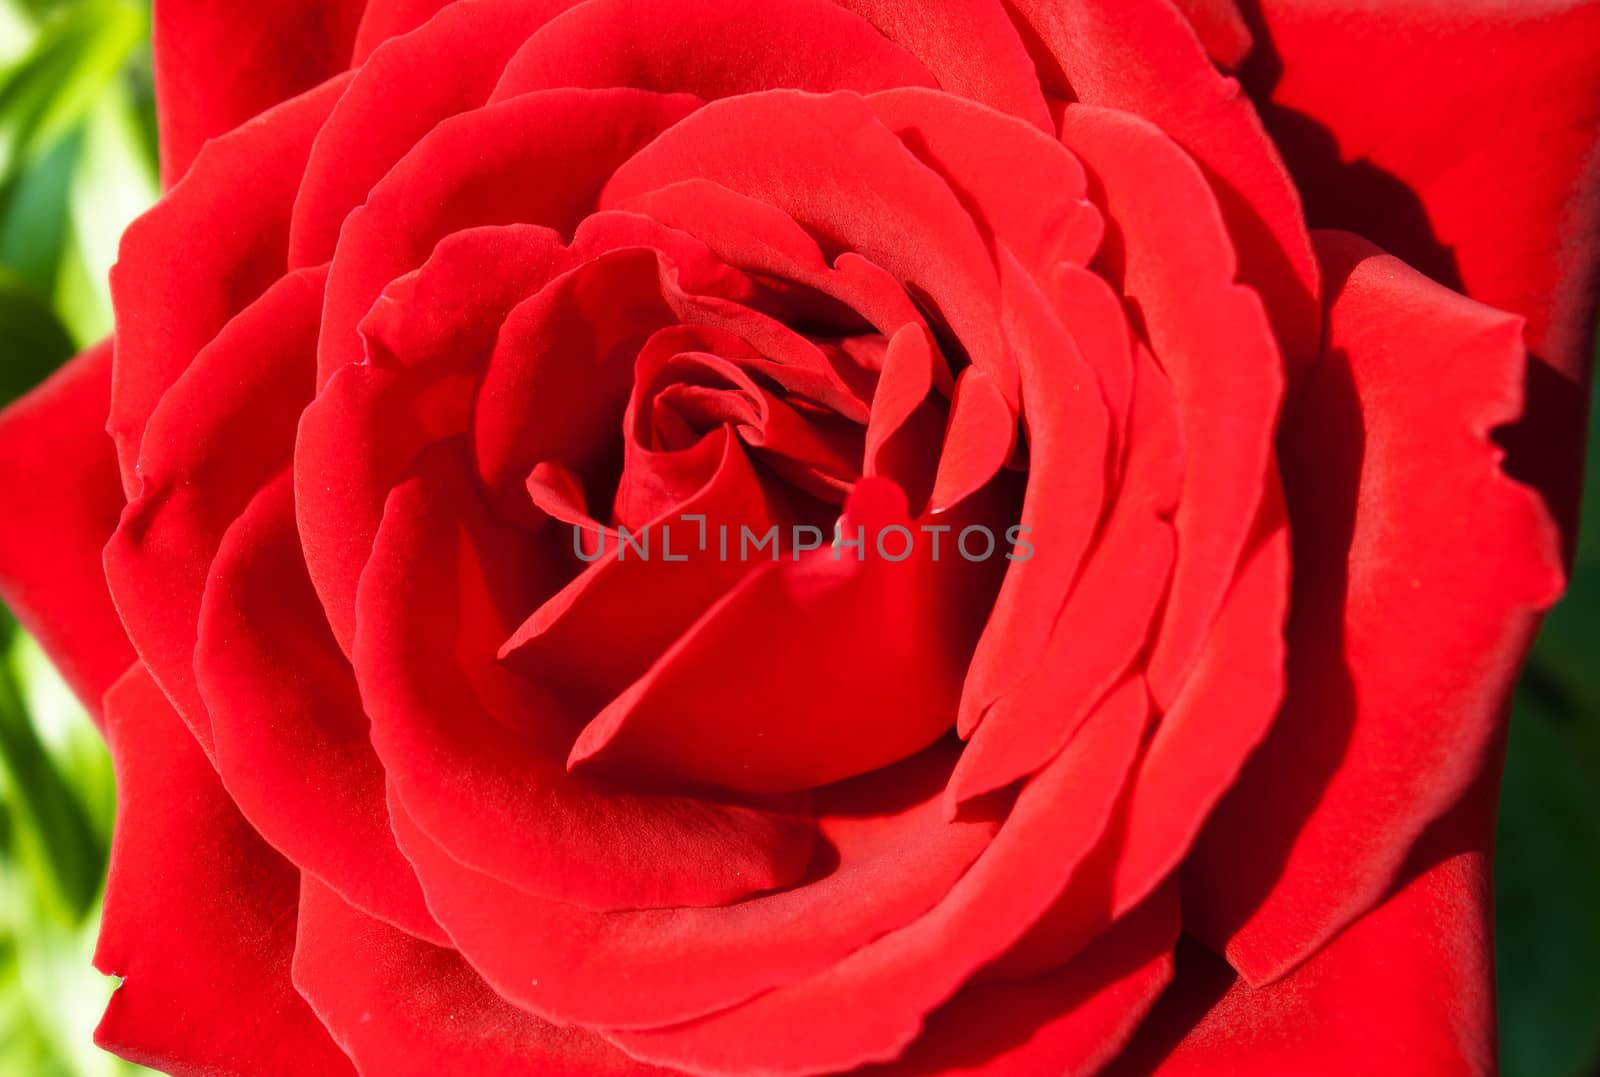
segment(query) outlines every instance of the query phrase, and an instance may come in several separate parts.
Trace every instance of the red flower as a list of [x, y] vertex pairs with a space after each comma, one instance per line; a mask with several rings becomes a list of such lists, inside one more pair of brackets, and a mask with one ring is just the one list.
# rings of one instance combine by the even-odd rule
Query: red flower
[[173, 1072], [805, 1075], [844, 1073], [1461, 1073], [1493, 1070], [1485, 858], [1508, 688], [1560, 577], [1560, 520], [1570, 524], [1593, 318], [1600, 5], [1264, 4], [1251, 29], [1226, 0], [705, 0], [382, 0], [238, 6], [202, 0], [156, 7], [156, 63], [168, 194], [127, 233], [114, 277], [116, 341], [81, 358], [0, 420], [3, 594], [107, 724], [122, 797], [98, 964], [123, 978], [99, 1033], [106, 1047]]

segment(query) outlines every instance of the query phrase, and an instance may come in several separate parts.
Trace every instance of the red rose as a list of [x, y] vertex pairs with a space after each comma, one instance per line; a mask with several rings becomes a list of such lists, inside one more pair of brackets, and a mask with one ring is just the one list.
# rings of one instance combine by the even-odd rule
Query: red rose
[[3, 418], [3, 593], [107, 725], [122, 796], [98, 965], [121, 977], [99, 1039], [125, 1057], [184, 1073], [920, 1074], [1489, 1072], [1493, 1067], [1485, 856], [1508, 686], [1560, 578], [1560, 520], [1570, 524], [1593, 317], [1600, 5], [1319, 4], [1266, 0], [1251, 32], [1227, 0], [389, 1], [237, 5], [158, 3], [156, 61], [167, 196], [128, 231], [114, 277], [116, 342], [85, 355]]

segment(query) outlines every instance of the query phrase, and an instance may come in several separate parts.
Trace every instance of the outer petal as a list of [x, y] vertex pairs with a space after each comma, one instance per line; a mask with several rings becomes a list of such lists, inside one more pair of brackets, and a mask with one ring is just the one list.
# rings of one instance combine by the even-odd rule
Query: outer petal
[[1526, 419], [1506, 435], [1511, 470], [1541, 488], [1572, 541], [1575, 532], [1600, 268], [1600, 5], [1592, 0], [1490, 0], [1469, 4], [1430, 0], [1361, 5], [1359, 12], [1311, 0], [1262, 0], [1260, 48], [1245, 77], [1297, 180], [1312, 225], [1356, 231], [1448, 286], [1527, 319], [1526, 338], [1538, 361], [1528, 372]]
[[1059, 969], [1032, 980], [990, 982], [967, 987], [954, 1001], [932, 1014], [922, 1035], [896, 1064], [861, 1071], [860, 1077], [955, 1077], [962, 1074], [978, 1077], [1078, 1077], [1099, 1071], [1127, 1040], [1173, 975], [1172, 949], [1179, 930], [1176, 886], [1168, 886], [1110, 929], [1089, 948]]
[[1262, 51], [1245, 76], [1296, 178], [1312, 224], [1357, 232], [1440, 281], [1492, 306], [1524, 316], [1532, 349], [1574, 379], [1587, 369], [1592, 353], [1600, 209], [1600, 5], [1591, 0], [1490, 0], [1466, 5], [1445, 0], [1410, 0], [1350, 9], [1311, 0], [1259, 0]]
[[442, 9], [455, 5], [458, 0], [366, 0], [365, 7], [356, 35], [355, 46], [355, 64], [363, 64], [375, 50], [391, 38], [403, 35], [423, 25]]
[[1478, 776], [1538, 617], [1560, 588], [1555, 531], [1533, 492], [1505, 475], [1489, 432], [1517, 415], [1524, 356], [1519, 321], [1444, 290], [1354, 236], [1329, 232], [1316, 237], [1330, 285], [1329, 348], [1285, 423], [1280, 455], [1295, 540], [1295, 590], [1289, 634], [1289, 692], [1280, 718], [1208, 829], [1184, 881], [1189, 929], [1221, 948], [1251, 983], [1271, 980], [1292, 968], [1386, 892], [1423, 828], [1451, 807]]
[[396, 846], [384, 798], [384, 775], [371, 745], [353, 673], [333, 639], [307, 577], [295, 527], [290, 475], [285, 471], [259, 493], [222, 538], [199, 611], [194, 658], [199, 690], [210, 709], [217, 767], [227, 790], [253, 825], [300, 868], [319, 877], [359, 907], [418, 936], [442, 943], [443, 937], [426, 910], [417, 880]]
[[118, 335], [108, 429], [116, 443], [124, 488], [131, 499], [141, 487], [137, 466], [144, 429], [161, 399], [197, 355], [233, 317], [266, 292], [285, 272], [290, 212], [314, 137], [343, 90], [343, 83], [331, 83], [282, 105], [239, 131], [207, 147], [184, 182], [125, 231], [110, 281]]
[[[1073, 953], [1109, 923], [1134, 908], [1170, 878], [1191, 848], [1203, 825], [1271, 724], [1283, 687], [1282, 627], [1288, 601], [1289, 547], [1280, 501], [1274, 499], [1257, 522], [1256, 539], [1195, 668], [1171, 709], [1161, 716], [1102, 841], [1046, 915], [1008, 953], [1001, 967], [1010, 972], [1041, 967], [1041, 954]], [[1082, 731], [1067, 746], [1072, 753]]]
[[110, 341], [90, 349], [0, 416], [0, 505], [4, 506], [6, 524], [0, 528], [0, 595], [24, 626], [34, 633], [90, 712], [98, 715], [101, 696], [133, 659], [133, 652], [114, 610], [100, 566], [100, 551], [116, 526], [123, 502], [112, 442], [103, 433], [112, 377]]
[[159, 121], [163, 180], [170, 186], [183, 176], [203, 143], [229, 131], [259, 113], [328, 79], [348, 67], [364, 0], [266, 0], [243, 10], [232, 0], [156, 0], [153, 18], [155, 83]]
[[1160, 1077], [1279, 1077], [1284, 1074], [1324, 1077], [1357, 1073], [1388, 1077], [1440, 1074], [1486, 1076], [1496, 1073], [1488, 839], [1493, 798], [1486, 783], [1468, 808], [1434, 829], [1418, 859], [1419, 874], [1384, 903], [1353, 924], [1324, 950], [1284, 980], [1255, 989], [1200, 946], [1179, 947], [1177, 978], [1123, 1057], [1108, 1072], [1115, 1077], [1156, 1074]]
[[[432, 129], [453, 115], [484, 105], [514, 51], [549, 17], [568, 6], [569, 0], [475, 0], [453, 5], [419, 29], [385, 45], [365, 61], [316, 138], [295, 203], [289, 241], [289, 263], [296, 267], [319, 264], [332, 257], [344, 219], [364, 202], [375, 184]], [[380, 3], [369, 5], [368, 17], [375, 17]]]
[[644, 1077], [668, 1072], [635, 1062], [588, 1031], [554, 1026], [503, 1001], [454, 951], [430, 945], [363, 914], [322, 885], [307, 877], [302, 886], [293, 973], [296, 984], [363, 1072], [388, 1077], [427, 1077], [446, 1072], [538, 1077]]
[[658, 95], [630, 89], [597, 90], [565, 89], [527, 95], [450, 118], [431, 130], [372, 190], [363, 205], [345, 220], [330, 272], [319, 355], [319, 387], [341, 367], [364, 358], [359, 326], [389, 283], [421, 266], [438, 243], [452, 233], [482, 225], [524, 222], [546, 225], [568, 234], [594, 209], [596, 197], [616, 167], [695, 107], [695, 99], [680, 95]]
[[[1027, 784], [994, 841], [939, 905], [909, 926], [884, 936], [817, 976], [775, 990], [721, 1014], [665, 1029], [609, 1035], [632, 1055], [706, 1074], [727, 1075], [836, 1073], [869, 1062], [894, 1060], [917, 1038], [926, 1014], [955, 995], [973, 976], [1020, 939], [1065, 888], [1105, 830], [1148, 723], [1149, 705], [1143, 683], [1132, 679], [1113, 693], [1062, 753]], [[1057, 963], [1073, 951], [1064, 949], [1051, 954]]]
[[1213, 60], [1224, 68], [1235, 68], [1249, 55], [1253, 44], [1251, 32], [1234, 0], [1175, 0], [1176, 4], [1183, 12]]
[[938, 798], [951, 753], [935, 748], [886, 772], [819, 794], [821, 854], [799, 884], [720, 907], [639, 909], [598, 912], [535, 897], [466, 868], [421, 832], [391, 796], [391, 813], [402, 848], [417, 868], [431, 907], [464, 957], [508, 1000], [549, 1019], [603, 1028], [654, 1028], [712, 1014], [806, 978], [822, 976], [876, 939], [902, 928], [942, 900], [989, 844], [996, 827], [985, 814], [950, 824], [944, 820]]
[[118, 777], [119, 813], [95, 967], [123, 978], [95, 1035], [98, 1044], [128, 1059], [176, 1074], [298, 1073], [328, 1075], [351, 1073], [351, 1066], [289, 982], [299, 881], [293, 868], [266, 845], [237, 812], [199, 748], [144, 668], [134, 665], [106, 696], [107, 730]]
[[209, 755], [214, 749], [209, 714], [196, 686], [195, 654], [196, 626], [207, 575], [225, 531], [259, 489], [288, 464], [299, 414], [312, 395], [316, 333], [325, 271], [312, 270], [283, 277], [204, 348], [162, 399], [147, 423], [138, 458], [139, 494], [131, 500], [104, 552], [105, 575], [118, 611], [142, 660]]
[[1254, 110], [1236, 83], [1214, 69], [1194, 32], [1170, 0], [1013, 0], [1012, 9], [1031, 27], [1040, 44], [1041, 78], [1060, 96], [1136, 114], [1160, 127], [1200, 163], [1211, 181], [1239, 250], [1239, 279], [1262, 294], [1291, 370], [1313, 359], [1317, 340], [1316, 269], [1294, 186]]

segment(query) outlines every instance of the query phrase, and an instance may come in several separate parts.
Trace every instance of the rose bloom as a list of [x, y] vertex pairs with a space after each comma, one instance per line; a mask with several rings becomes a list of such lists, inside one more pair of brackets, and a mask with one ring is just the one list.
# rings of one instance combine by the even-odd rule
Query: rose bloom
[[[97, 966], [119, 977], [98, 1041], [127, 1058], [181, 1074], [920, 1075], [1489, 1073], [1495, 1068], [1487, 859], [1510, 684], [1561, 581], [1578, 477], [1596, 282], [1600, 3], [1263, 0], [1246, 20], [1227, 0], [277, 0], [170, 0], [154, 10], [165, 197], [127, 232], [112, 280], [117, 330], [0, 419], [2, 592], [106, 728], [121, 796]], [[679, 522], [672, 557], [582, 557], [579, 545], [681, 520], [777, 536], [778, 554], [727, 555]], [[998, 538], [992, 556], [933, 555], [969, 528]]]

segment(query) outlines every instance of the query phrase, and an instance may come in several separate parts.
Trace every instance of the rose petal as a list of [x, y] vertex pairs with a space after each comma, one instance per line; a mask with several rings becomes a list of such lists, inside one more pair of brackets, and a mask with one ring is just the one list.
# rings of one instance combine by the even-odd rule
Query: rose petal
[[505, 998], [548, 1019], [611, 1028], [655, 1027], [703, 1016], [828, 969], [880, 936], [905, 926], [937, 904], [990, 843], [996, 825], [983, 815], [951, 824], [939, 809], [939, 793], [953, 754], [947, 748], [932, 750], [895, 768], [819, 793], [819, 851], [807, 874], [788, 889], [716, 908], [667, 908], [600, 912], [535, 897], [466, 868], [424, 835], [400, 808], [394, 812], [401, 846], [418, 867], [430, 904], [462, 952]]
[[956, 380], [950, 407], [949, 421], [931, 495], [930, 512], [944, 513], [978, 492], [995, 477], [1006, 464], [1018, 442], [1018, 417], [1009, 407], [992, 377], [975, 367], [968, 367]]
[[[1275, 504], [1258, 522], [1253, 548], [1184, 692], [1156, 725], [1103, 840], [1051, 908], [997, 965], [996, 974], [1020, 976], [1037, 970], [1041, 955], [1072, 954], [1160, 887], [1188, 854], [1205, 820], [1228, 789], [1270, 725], [1282, 695], [1282, 626], [1287, 604], [1288, 538], [1280, 506]], [[1068, 741], [1068, 753], [1084, 734]]]
[[[761, 481], [737, 439], [727, 435], [707, 442], [720, 462], [702, 489], [640, 530], [650, 555], [629, 556], [616, 533], [603, 538], [586, 532], [581, 538], [583, 555], [595, 563], [537, 609], [502, 646], [500, 656], [558, 698], [566, 712], [587, 717], [597, 713], [644, 673], [719, 599], [750, 571], [750, 566], [721, 552], [714, 528], [746, 526], [763, 535], [773, 523]], [[629, 626], [625, 633], [617, 630], [624, 616]]]
[[452, 950], [428, 944], [369, 917], [308, 876], [302, 882], [293, 970], [294, 983], [362, 1072], [408, 1077], [455, 1072], [549, 1077], [666, 1077], [666, 1072], [632, 1061], [592, 1033], [549, 1024], [505, 1002]]
[[283, 276], [290, 211], [313, 138], [345, 86], [338, 80], [288, 102], [206, 147], [181, 185], [126, 229], [110, 282], [118, 332], [108, 429], [115, 441], [126, 494], [132, 499], [141, 491], [137, 465], [144, 428], [162, 398], [196, 356], [228, 322]]
[[1014, 346], [1020, 370], [1030, 469], [1020, 520], [1032, 553], [1009, 564], [992, 613], [979, 641], [962, 692], [958, 733], [970, 738], [988, 708], [1030, 672], [1038, 662], [1104, 511], [1110, 470], [1110, 418], [1096, 378], [1045, 297], [1008, 249], [1000, 250], [1002, 293], [1001, 321]]
[[[952, 726], [963, 673], [1004, 562], [995, 543], [992, 559], [976, 561], [957, 551], [957, 537], [946, 534], [941, 552], [906, 514], [904, 495], [887, 480], [873, 479], [855, 486], [840, 524], [843, 535], [864, 548], [826, 547], [762, 563], [673, 643], [661, 659], [585, 727], [573, 747], [569, 763], [673, 777], [744, 792], [774, 793], [804, 790], [864, 773], [910, 756], [935, 742]], [[797, 677], [794, 662], [797, 654], [807, 654], [808, 671]], [[739, 560], [776, 556], [747, 553], [740, 536]], [[899, 503], [879, 509], [868, 502], [879, 497]]]
[[758, 9], [738, 0], [704, 0], [687, 6], [674, 0], [587, 0], [546, 25], [517, 52], [495, 93], [496, 101], [543, 88], [627, 86], [664, 93], [689, 93], [706, 100], [780, 88], [823, 92], [848, 89], [864, 93], [899, 86], [935, 86], [934, 77], [911, 56], [859, 18], [828, 0], [767, 0]]
[[106, 695], [107, 732], [117, 773], [119, 808], [95, 967], [122, 979], [95, 1034], [97, 1044], [133, 1062], [174, 1072], [311, 1072], [334, 1075], [354, 1070], [289, 982], [299, 884], [295, 870], [264, 843], [236, 811], [202, 752], [142, 667], [134, 666]]
[[495, 523], [479, 499], [459, 441], [430, 450], [418, 477], [393, 492], [358, 594], [355, 666], [375, 746], [406, 814], [461, 863], [543, 897], [599, 909], [721, 904], [798, 879], [810, 857], [815, 828], [805, 807], [789, 801], [770, 809], [676, 796], [633, 793], [565, 772], [565, 758], [578, 723], [533, 683], [496, 661], [496, 651], [522, 618], [553, 589], [552, 545], [567, 536], [540, 538]]
[[[296, 504], [308, 566], [341, 647], [348, 655], [353, 637], [355, 592], [390, 489], [404, 478], [423, 447], [467, 430], [479, 379], [509, 312], [561, 274], [612, 250], [648, 246], [672, 253], [680, 264], [713, 265], [695, 240], [632, 213], [601, 213], [585, 220], [568, 246], [557, 232], [535, 225], [485, 226], [451, 234], [441, 241], [421, 268], [393, 282], [361, 323], [362, 341], [373, 362], [353, 364], [338, 371], [303, 416], [296, 452]], [[746, 328], [758, 316], [744, 310]], [[819, 352], [812, 365], [826, 366]], [[702, 306], [699, 315], [715, 316]]]
[[926, 1014], [951, 998], [982, 967], [1022, 937], [1063, 890], [1108, 823], [1146, 727], [1149, 710], [1143, 683], [1132, 679], [1108, 699], [1080, 737], [1025, 787], [994, 841], [939, 905], [909, 926], [889, 934], [814, 977], [772, 991], [723, 1013], [661, 1030], [608, 1033], [608, 1037], [636, 1057], [708, 1075], [817, 1074], [845, 1071], [866, 1063], [893, 1060], [919, 1035]]
[[[797, 370], [781, 356], [765, 357], [738, 335], [716, 326], [671, 325], [653, 334], [640, 351], [625, 424], [624, 465], [613, 514], [620, 524], [650, 518], [641, 512], [638, 483], [663, 474], [657, 467], [713, 432], [733, 433], [782, 482], [769, 486], [778, 501], [803, 504], [808, 497], [836, 505], [859, 478], [864, 436], [856, 417], [833, 412], [815, 398], [827, 398], [840, 377], [836, 372]], [[799, 352], [828, 363], [822, 350], [784, 327], [772, 326]], [[678, 498], [657, 506], [656, 515], [682, 500]], [[730, 316], [738, 313], [732, 304], [721, 304]], [[850, 396], [839, 394], [840, 403], [852, 403]], [[723, 324], [738, 325], [732, 316]]]
[[384, 798], [384, 774], [368, 739], [368, 727], [352, 673], [328, 631], [307, 577], [295, 527], [291, 480], [286, 471], [259, 493], [222, 539], [205, 591], [194, 658], [200, 692], [210, 708], [218, 769], [229, 793], [259, 832], [303, 871], [323, 880], [362, 909], [413, 934], [441, 944], [446, 940], [427, 912], [414, 874], [395, 846]]
[[[510, 312], [501, 328], [474, 403], [473, 440], [479, 471], [497, 507], [507, 518], [516, 518], [527, 502], [522, 490], [527, 476], [538, 463], [557, 462], [586, 479], [612, 464], [633, 384], [636, 359], [652, 333], [683, 320], [689, 292], [739, 292], [749, 286], [743, 275], [728, 269], [693, 242], [674, 242], [672, 256], [659, 249], [629, 247], [601, 254], [558, 277]], [[815, 355], [815, 366], [825, 366], [822, 356]]]
[[1293, 171], [1313, 224], [1359, 233], [1447, 286], [1527, 319], [1526, 338], [1538, 361], [1529, 368], [1525, 418], [1501, 438], [1512, 451], [1509, 469], [1539, 487], [1562, 524], [1569, 550], [1575, 538], [1600, 278], [1600, 61], [1600, 6], [1575, 0], [1484, 4], [1469, 9], [1433, 0], [1406, 0], [1349, 18], [1321, 5], [1293, 0], [1269, 0], [1258, 5], [1264, 44], [1246, 79]]
[[905, 492], [912, 513], [920, 517], [926, 508], [937, 472], [940, 443], [947, 421], [947, 403], [935, 393], [936, 387], [948, 395], [952, 387], [948, 366], [925, 326], [913, 323], [904, 326], [890, 337], [873, 396], [863, 451], [865, 476], [887, 476]]
[[1111, 898], [1112, 916], [1121, 914], [1146, 897], [1187, 853], [1202, 825], [1271, 726], [1283, 694], [1284, 624], [1287, 615], [1290, 563], [1288, 535], [1281, 502], [1275, 491], [1256, 522], [1245, 560], [1191, 674], [1151, 738], [1129, 790], [1125, 825], [1117, 839]]
[[1214, 956], [1195, 945], [1179, 948], [1176, 980], [1110, 1074], [1116, 1076], [1207, 1077], [1220, 1071], [1245, 1077], [1276, 1077], [1287, 1072], [1325, 1077], [1356, 1072], [1414, 1074], [1439, 1073], [1486, 1075], [1496, 1073], [1488, 837], [1486, 819], [1469, 825], [1477, 834], [1468, 838], [1454, 821], [1440, 832], [1419, 874], [1393, 896], [1362, 916], [1301, 967], [1278, 982], [1255, 989]]
[[1250, 29], [1234, 0], [1175, 0], [1176, 5], [1188, 20], [1210, 56], [1218, 65], [1226, 69], [1236, 69], [1249, 55], [1254, 44]]
[[[458, 6], [460, 0], [366, 0], [355, 42], [355, 64], [359, 66], [367, 61], [373, 53], [390, 39], [404, 35], [422, 26], [443, 9]], [[477, 4], [460, 5], [470, 9]]]
[[1194, 164], [1172, 141], [1146, 123], [1123, 114], [1085, 106], [1069, 107], [1062, 119], [1063, 137], [1102, 187], [1103, 209], [1114, 232], [1106, 241], [1125, 293], [1137, 310], [1155, 354], [1177, 390], [1187, 463], [1183, 495], [1177, 512], [1178, 560], [1161, 636], [1149, 661], [1151, 688], [1158, 705], [1169, 704], [1191, 665], [1228, 586], [1266, 483], [1282, 383], [1281, 360], [1259, 296], [1235, 281], [1236, 255], [1213, 194]]
[[1096, 375], [1112, 421], [1110, 460], [1114, 463], [1126, 460], [1134, 390], [1135, 352], [1129, 322], [1120, 298], [1104, 278], [1092, 270], [1061, 266], [1045, 288], [1054, 308], [1085, 361]]
[[568, 252], [559, 234], [542, 227], [525, 225], [471, 229], [443, 239], [422, 268], [392, 284], [363, 325], [369, 349], [383, 362], [350, 365], [337, 372], [302, 415], [295, 452], [297, 516], [307, 567], [341, 648], [348, 656], [353, 646], [356, 590], [391, 489], [404, 479], [423, 447], [467, 429], [472, 392], [506, 313], [557, 273]]
[[976, 364], [996, 378], [1009, 403], [1016, 401], [1017, 372], [992, 316], [998, 295], [995, 275], [976, 226], [944, 181], [919, 161], [876, 118], [859, 96], [843, 93], [815, 97], [792, 91], [773, 91], [714, 102], [679, 123], [623, 164], [607, 184], [600, 205], [608, 208], [687, 179], [707, 179], [780, 210], [812, 233], [827, 250], [857, 252], [888, 271], [939, 318]]
[[1061, 968], [1033, 980], [985, 982], [967, 987], [951, 1002], [930, 1015], [924, 1032], [897, 1063], [860, 1071], [860, 1077], [953, 1077], [964, 1074], [985, 1077], [1030, 1077], [1046, 1073], [1060, 1077], [1085, 1077], [1098, 1072], [1121, 1049], [1173, 976], [1173, 948], [1180, 924], [1176, 886], [1169, 885], [1112, 927], [1096, 942]]
[[947, 94], [915, 89], [900, 89], [870, 95], [869, 102], [874, 111], [923, 163], [936, 170], [958, 194], [991, 244], [1004, 243], [1034, 277], [1047, 282], [1062, 264], [1088, 266], [1105, 231], [1101, 215], [1088, 198], [1083, 167], [1057, 140], [1009, 116]]
[[389, 283], [421, 265], [440, 240], [457, 231], [486, 224], [537, 223], [569, 235], [594, 206], [601, 189], [618, 164], [696, 106], [696, 98], [626, 89], [566, 89], [537, 93], [452, 117], [432, 129], [372, 190], [363, 206], [347, 217], [331, 267], [319, 358], [319, 386], [343, 366], [363, 359], [360, 325]]
[[300, 411], [310, 399], [325, 268], [283, 277], [222, 330], [197, 356], [158, 404], [144, 432], [137, 462], [142, 491], [129, 503], [105, 551], [105, 574], [119, 613], [143, 661], [209, 756], [214, 756], [209, 713], [196, 688], [194, 652], [201, 598], [212, 561], [226, 529], [261, 488], [288, 464]]
[[691, 235], [710, 249], [722, 262], [751, 274], [795, 282], [837, 299], [889, 338], [908, 323], [926, 324], [898, 281], [881, 267], [851, 251], [827, 259], [815, 239], [784, 211], [715, 183], [699, 179], [686, 179], [634, 195], [609, 200], [613, 209], [640, 213]]
[[[1502, 472], [1490, 431], [1517, 415], [1525, 354], [1520, 321], [1449, 292], [1348, 233], [1317, 234], [1330, 286], [1330, 345], [1284, 428], [1282, 458], [1296, 540], [1295, 611], [1290, 630], [1290, 692], [1281, 718], [1209, 830], [1186, 881], [1191, 930], [1218, 947], [1256, 985], [1281, 977], [1384, 895], [1423, 828], [1450, 806], [1478, 775], [1542, 608], [1552, 602], [1561, 584], [1555, 532], [1534, 494]], [[1241, 862], [1235, 851], [1246, 834], [1255, 854]]]
[[241, 18], [237, 6], [227, 0], [189, 0], [156, 5], [153, 16], [154, 70], [163, 181], [169, 188], [184, 176], [203, 144], [236, 128], [253, 117], [318, 85], [349, 67], [358, 20], [362, 18], [363, 0], [278, 0], [252, 8], [248, 18]]
[[1600, 72], [1595, 41], [1600, 39], [1600, 6], [1576, 0], [1486, 4], [1468, 8], [1434, 0], [1406, 0], [1364, 12], [1357, 18], [1305, 0], [1265, 0], [1258, 4], [1265, 53], [1246, 76], [1296, 179], [1312, 224], [1356, 232], [1437, 280], [1487, 304], [1528, 318], [1527, 338], [1535, 353], [1574, 380], [1580, 380], [1593, 357], [1597, 236], [1600, 232], [1600, 177], [1593, 162], [1600, 131]]
[[[295, 267], [324, 263], [333, 256], [344, 219], [365, 201], [372, 188], [429, 132], [446, 119], [484, 105], [510, 58], [520, 45], [547, 20], [570, 5], [573, 0], [476, 0], [470, 3], [453, 3], [417, 29], [383, 43], [363, 64], [316, 139], [294, 207], [289, 246], [289, 264]], [[369, 9], [364, 35], [377, 15]]]
[[7, 505], [7, 521], [0, 529], [0, 596], [24, 627], [34, 634], [88, 711], [99, 719], [101, 697], [135, 657], [112, 604], [100, 566], [102, 550], [124, 505], [113, 445], [103, 432], [111, 382], [111, 344], [108, 340], [86, 351], [0, 415], [0, 503]]
[[1248, 98], [1212, 66], [1188, 22], [1169, 0], [1013, 0], [1013, 10], [1032, 28], [1064, 82], [1062, 94], [1080, 102], [1130, 113], [1153, 123], [1177, 142], [1205, 169], [1239, 252], [1238, 278], [1262, 295], [1285, 359], [1295, 371], [1314, 360], [1319, 338], [1317, 269], [1294, 185]]
[[1030, 57], [1003, 4], [990, 0], [948, 0], [936, 5], [913, 0], [838, 0], [841, 6], [866, 19], [923, 63], [937, 77], [940, 88], [1015, 116], [1049, 133], [1054, 129]]
[[[1142, 353], [1137, 380], [1129, 459], [1122, 488], [1081, 574], [1049, 627], [1048, 643], [1029, 676], [995, 702], [969, 740], [946, 794], [950, 806], [1008, 785], [1034, 771], [1058, 754], [1085, 718], [1122, 677], [1155, 630], [1154, 614], [1170, 580], [1175, 548], [1170, 518], [1181, 474], [1183, 451], [1169, 384], [1147, 353]], [[1045, 460], [1036, 460], [1037, 481], [1046, 481]]]

